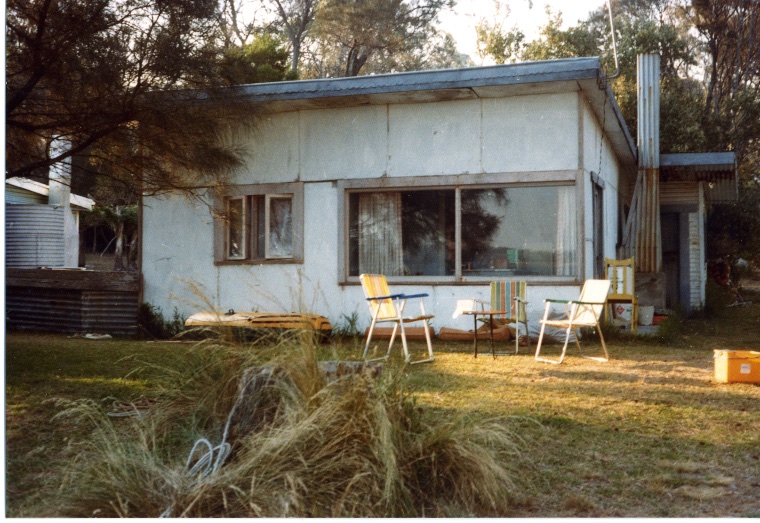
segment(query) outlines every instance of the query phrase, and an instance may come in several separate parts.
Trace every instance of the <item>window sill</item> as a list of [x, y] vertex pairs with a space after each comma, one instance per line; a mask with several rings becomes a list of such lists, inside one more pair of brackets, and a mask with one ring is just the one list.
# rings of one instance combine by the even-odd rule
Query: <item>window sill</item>
[[303, 264], [303, 260], [295, 258], [283, 259], [262, 259], [230, 260], [218, 260], [214, 262], [214, 266], [236, 266], [241, 265], [245, 266], [256, 265], [284, 265]]
[[[583, 282], [575, 278], [569, 277], [558, 277], [550, 278], [515, 276], [516, 277], [502, 278], [484, 277], [480, 279], [469, 279], [456, 281], [451, 279], [446, 280], [416, 277], [388, 277], [388, 283], [395, 286], [437, 286], [435, 287], [447, 286], [462, 287], [487, 285], [492, 281], [500, 279], [513, 280], [524, 280], [528, 285], [549, 286], [568, 286], [581, 285]], [[341, 286], [347, 286], [362, 285], [358, 277], [348, 277], [350, 278], [339, 283]]]

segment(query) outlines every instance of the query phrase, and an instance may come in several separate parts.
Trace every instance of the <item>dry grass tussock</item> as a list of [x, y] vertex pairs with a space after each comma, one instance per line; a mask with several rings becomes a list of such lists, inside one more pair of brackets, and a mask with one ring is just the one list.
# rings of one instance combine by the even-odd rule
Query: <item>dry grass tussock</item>
[[[84, 439], [70, 446], [71, 462], [64, 486], [48, 513], [58, 516], [203, 517], [346, 517], [508, 515], [513, 482], [509, 465], [519, 453], [515, 438], [502, 419], [475, 423], [439, 413], [429, 415], [417, 406], [405, 388], [405, 373], [388, 367], [378, 376], [366, 369], [331, 380], [317, 362], [315, 344], [308, 339], [282, 338], [277, 344], [255, 347], [230, 343], [200, 343], [188, 356], [182, 372], [174, 371], [173, 384], [163, 391], [161, 404], [145, 415], [111, 419], [98, 403], [83, 401], [68, 404], [62, 414], [74, 422], [93, 426]], [[205, 439], [191, 456], [187, 458], [194, 443]], [[200, 456], [215, 446], [206, 463]]]

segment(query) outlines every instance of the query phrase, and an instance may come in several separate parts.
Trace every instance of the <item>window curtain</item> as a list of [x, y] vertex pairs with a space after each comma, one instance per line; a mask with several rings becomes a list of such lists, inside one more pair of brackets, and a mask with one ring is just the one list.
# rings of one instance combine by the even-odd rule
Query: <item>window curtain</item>
[[293, 256], [292, 211], [292, 197], [271, 196], [267, 195], [268, 214], [267, 235], [268, 233], [267, 256], [270, 257], [281, 258]]
[[401, 192], [384, 192], [382, 193], [369, 193], [359, 195], [359, 269], [360, 273], [392, 275], [403, 275], [402, 224]]
[[577, 274], [576, 260], [577, 238], [577, 227], [574, 198], [574, 187], [558, 187], [557, 227], [555, 275], [564, 276], [571, 276]]

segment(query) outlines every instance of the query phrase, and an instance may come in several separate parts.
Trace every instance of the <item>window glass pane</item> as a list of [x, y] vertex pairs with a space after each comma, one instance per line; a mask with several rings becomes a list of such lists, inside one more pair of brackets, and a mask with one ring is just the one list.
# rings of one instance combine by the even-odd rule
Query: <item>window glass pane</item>
[[577, 272], [577, 225], [575, 209], [575, 194], [572, 186], [554, 187], [528, 187], [462, 190], [462, 252], [463, 276], [505, 276], [516, 275], [575, 276]]
[[276, 258], [288, 258], [293, 256], [292, 210], [292, 196], [267, 196], [267, 257]]
[[244, 199], [240, 198], [228, 200], [227, 217], [227, 257], [231, 259], [239, 259], [245, 257], [245, 247], [244, 243], [245, 233], [245, 212]]
[[355, 276], [363, 273], [379, 273], [388, 275], [439, 276], [454, 275], [454, 189], [442, 190], [400, 191], [365, 193], [354, 193], [349, 196], [349, 274]]

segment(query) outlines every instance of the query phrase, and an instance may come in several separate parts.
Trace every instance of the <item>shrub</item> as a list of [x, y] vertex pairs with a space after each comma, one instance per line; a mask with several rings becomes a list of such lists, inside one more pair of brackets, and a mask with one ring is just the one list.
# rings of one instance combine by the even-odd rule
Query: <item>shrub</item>
[[176, 306], [170, 320], [165, 319], [161, 311], [160, 307], [154, 306], [146, 302], [147, 303], [141, 303], [138, 309], [138, 325], [141, 329], [142, 335], [156, 339], [169, 339], [177, 335], [183, 331], [185, 319], [180, 314]]
[[357, 339], [362, 333], [358, 326], [359, 320], [359, 314], [355, 311], [349, 316], [343, 314], [342, 316], [343, 320], [334, 327], [332, 331], [333, 336], [344, 338], [350, 338]]

